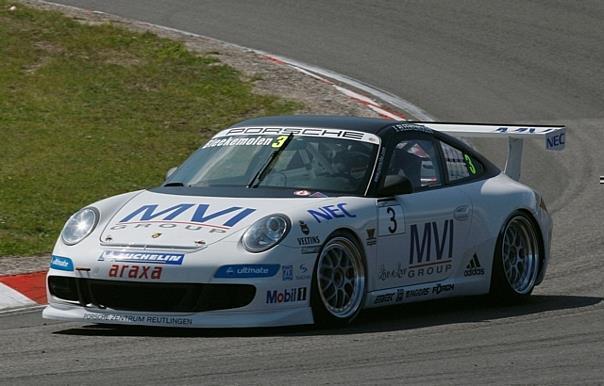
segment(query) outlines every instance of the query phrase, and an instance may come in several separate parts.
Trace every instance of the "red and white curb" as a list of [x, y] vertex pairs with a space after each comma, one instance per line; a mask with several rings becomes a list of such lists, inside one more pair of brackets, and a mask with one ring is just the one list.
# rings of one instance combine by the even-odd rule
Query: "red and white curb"
[[45, 278], [46, 280], [46, 271], [37, 272], [13, 275], [4, 275], [0, 276], [0, 311], [31, 307], [45, 304], [47, 303]]

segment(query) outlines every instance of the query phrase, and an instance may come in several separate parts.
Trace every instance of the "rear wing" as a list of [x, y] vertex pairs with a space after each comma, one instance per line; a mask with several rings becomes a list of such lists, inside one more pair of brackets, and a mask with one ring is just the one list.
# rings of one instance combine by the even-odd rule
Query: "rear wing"
[[543, 139], [546, 150], [562, 151], [565, 147], [565, 136], [566, 126], [520, 125], [489, 124], [461, 123], [428, 122], [418, 121], [410, 121], [410, 123], [420, 124], [433, 130], [443, 132], [455, 136], [467, 138], [477, 138], [481, 137], [490, 138], [508, 138], [508, 154], [505, 167], [505, 173], [515, 180], [519, 180], [520, 176], [523, 144], [523, 140], [527, 138], [539, 138]]

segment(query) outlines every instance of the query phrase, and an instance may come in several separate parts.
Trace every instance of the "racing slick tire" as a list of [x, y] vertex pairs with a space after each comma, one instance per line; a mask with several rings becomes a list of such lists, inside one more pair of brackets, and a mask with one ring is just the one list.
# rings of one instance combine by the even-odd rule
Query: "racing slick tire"
[[313, 272], [311, 291], [311, 305], [316, 325], [329, 326], [340, 326], [348, 324], [360, 313], [366, 297], [367, 274], [366, 263], [363, 250], [358, 241], [347, 232], [343, 231], [336, 231], [329, 237], [320, 250]]
[[518, 210], [512, 213], [503, 226], [498, 237], [495, 249], [491, 282], [491, 295], [497, 300], [503, 303], [516, 303], [527, 299], [534, 289], [539, 272], [543, 256], [543, 247], [538, 227], [533, 219], [526, 213]]

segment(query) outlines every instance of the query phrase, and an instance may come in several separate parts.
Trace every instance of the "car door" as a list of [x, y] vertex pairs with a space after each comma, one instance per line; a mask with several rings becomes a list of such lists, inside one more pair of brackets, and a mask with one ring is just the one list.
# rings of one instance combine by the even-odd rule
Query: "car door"
[[413, 193], [378, 200], [377, 259], [377, 289], [383, 289], [409, 285], [441, 281], [451, 276], [460, 264], [465, 250], [471, 223], [472, 204], [469, 198], [458, 186], [447, 186], [443, 169], [445, 163], [441, 159], [440, 145], [429, 135], [421, 133], [403, 133], [391, 143], [390, 159], [386, 164], [385, 174], [404, 176], [412, 183]]

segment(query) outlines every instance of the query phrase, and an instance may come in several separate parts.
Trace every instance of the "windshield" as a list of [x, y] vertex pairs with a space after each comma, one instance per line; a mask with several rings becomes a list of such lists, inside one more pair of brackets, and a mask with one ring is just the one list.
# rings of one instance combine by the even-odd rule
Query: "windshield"
[[197, 187], [243, 187], [254, 188], [263, 187], [299, 189], [357, 194], [362, 195], [365, 191], [373, 168], [378, 145], [364, 141], [339, 138], [305, 136], [301, 135], [288, 136], [268, 135], [238, 135], [223, 137], [215, 137], [190, 156], [168, 180], [165, 185], [179, 185]]

